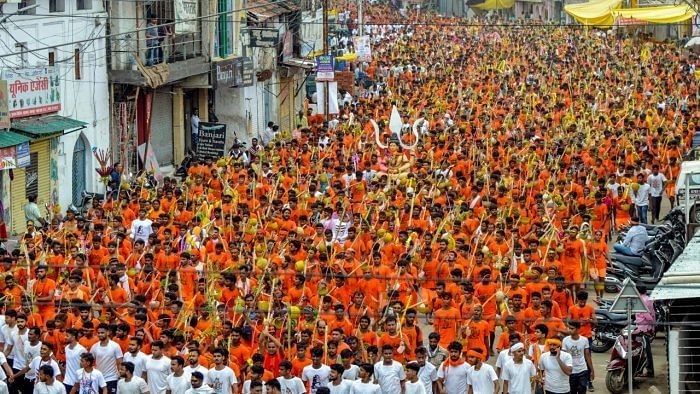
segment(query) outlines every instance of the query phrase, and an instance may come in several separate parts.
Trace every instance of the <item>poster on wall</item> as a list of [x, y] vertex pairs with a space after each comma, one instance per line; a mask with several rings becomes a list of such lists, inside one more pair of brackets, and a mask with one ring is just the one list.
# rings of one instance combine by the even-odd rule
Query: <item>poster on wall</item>
[[16, 146], [16, 150], [17, 166], [19, 168], [24, 168], [28, 167], [31, 163], [31, 159], [29, 147], [29, 143], [25, 142]]
[[16, 150], [14, 145], [10, 147], [0, 149], [0, 170], [13, 169], [17, 167], [16, 162]]
[[198, 5], [197, 1], [185, 0], [175, 0], [175, 34], [180, 34], [197, 33], [197, 29]]
[[197, 152], [197, 156], [201, 158], [207, 158], [216, 159], [225, 156], [226, 130], [226, 124], [201, 122], [198, 131]]
[[32, 68], [13, 70], [3, 70], [3, 79], [7, 81], [9, 95], [8, 99], [9, 113], [10, 118], [17, 118], [31, 116], [60, 111], [61, 107], [60, 87], [59, 78], [53, 67], [41, 67], [37, 68]]
[[333, 81], [335, 76], [334, 74], [335, 64], [335, 58], [332, 56], [325, 55], [316, 57], [316, 81]]
[[0, 80], [0, 129], [10, 128], [11, 124], [9, 114], [9, 109], [8, 88], [7, 81], [3, 80]]

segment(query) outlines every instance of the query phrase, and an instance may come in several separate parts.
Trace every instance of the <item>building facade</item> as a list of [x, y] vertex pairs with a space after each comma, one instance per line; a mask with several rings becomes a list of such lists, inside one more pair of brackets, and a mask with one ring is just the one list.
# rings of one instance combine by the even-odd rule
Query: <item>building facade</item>
[[103, 2], [90, 0], [35, 0], [27, 2], [1, 4], [4, 16], [0, 30], [1, 79], [6, 81], [10, 126], [4, 129], [0, 126], [0, 147], [3, 151], [3, 168], [0, 172], [0, 186], [2, 193], [3, 218], [10, 233], [19, 233], [25, 230], [23, 208], [29, 194], [36, 194], [43, 214], [46, 206], [59, 206], [63, 211], [72, 204], [81, 204], [83, 191], [105, 192], [100, 177], [94, 169], [98, 167], [92, 151], [109, 149], [109, 89], [107, 78], [105, 38], [108, 28]]

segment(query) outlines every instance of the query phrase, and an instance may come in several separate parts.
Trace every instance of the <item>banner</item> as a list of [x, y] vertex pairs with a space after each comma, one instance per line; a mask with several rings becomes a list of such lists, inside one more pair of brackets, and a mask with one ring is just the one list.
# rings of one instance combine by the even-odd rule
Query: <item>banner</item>
[[357, 60], [364, 62], [371, 62], [372, 58], [370, 37], [366, 35], [362, 36], [353, 37], [354, 48], [357, 55]]
[[241, 57], [215, 62], [213, 63], [211, 80], [215, 88], [220, 87], [245, 87], [253, 85], [254, 76], [252, 59], [248, 57]]
[[9, 114], [10, 118], [17, 118], [31, 116], [60, 111], [61, 107], [59, 77], [54, 71], [53, 67], [42, 67], [38, 68], [12, 70], [6, 69], [3, 73], [3, 79], [7, 81], [9, 96]]
[[334, 81], [334, 56], [323, 55], [325, 56], [318, 56], [316, 59], [317, 70], [316, 77], [316, 81]]
[[161, 182], [164, 178], [161, 172], [158, 161], [152, 148], [152, 144], [148, 143], [148, 151], [146, 155], [146, 159], [144, 161], [144, 153], [146, 149], [146, 145], [145, 143], [138, 146], [137, 150], [142, 163], [145, 163], [145, 167], [144, 169], [148, 172], [152, 172], [157, 181]]
[[16, 160], [15, 155], [16, 157], [16, 149], [14, 145], [10, 147], [0, 149], [0, 170], [11, 169], [17, 168]]
[[29, 148], [29, 142], [26, 142], [16, 146], [16, 164], [18, 168], [26, 168], [31, 164], [31, 160]]
[[7, 81], [3, 80], [0, 80], [0, 129], [10, 128], [11, 124], [9, 114], [9, 109], [8, 88]]
[[[329, 90], [329, 106], [328, 110], [329, 114], [339, 114], [338, 91], [338, 82], [328, 82]], [[325, 83], [316, 83], [317, 93], [317, 114], [325, 114], [324, 95], [324, 87]]]
[[175, 34], [182, 34], [195, 33], [199, 30], [197, 28], [198, 6], [198, 2], [195, 0], [175, 0]]
[[197, 156], [201, 158], [219, 159], [225, 155], [226, 131], [226, 124], [201, 122], [199, 125], [197, 147]]

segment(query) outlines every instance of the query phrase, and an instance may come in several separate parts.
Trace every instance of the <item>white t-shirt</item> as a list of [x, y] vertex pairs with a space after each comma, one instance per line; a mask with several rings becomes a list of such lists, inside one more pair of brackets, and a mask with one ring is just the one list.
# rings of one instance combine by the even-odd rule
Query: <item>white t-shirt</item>
[[91, 348], [90, 351], [95, 358], [95, 368], [101, 371], [106, 382], [117, 381], [119, 378], [116, 360], [122, 358], [123, 354], [121, 348], [116, 342], [109, 340], [106, 346], [102, 346], [100, 342], [95, 343]]
[[508, 390], [509, 394], [531, 394], [531, 384], [530, 378], [535, 376], [537, 373], [533, 362], [527, 358], [523, 358], [522, 363], [517, 364], [511, 359], [510, 361], [506, 362], [502, 370], [502, 376], [503, 380], [508, 382], [509, 385]]
[[4, 380], [3, 381], [7, 378], [6, 374], [4, 370], [1, 366], [9, 361], [6, 358], [4, 353], [0, 351], [0, 380]]
[[7, 385], [4, 381], [0, 380], [0, 394], [9, 394], [9, 389]]
[[148, 219], [141, 220], [137, 218], [137, 219], [133, 220], [131, 226], [131, 234], [133, 235], [133, 239], [136, 240], [142, 239], [148, 245], [148, 239], [151, 233], [153, 232], [152, 227], [152, 220]]
[[123, 378], [120, 379], [117, 384], [117, 394], [137, 394], [150, 393], [149, 387], [145, 380], [139, 376], [133, 375], [130, 381], [128, 382]]
[[33, 394], [66, 394], [66, 390], [64, 385], [60, 381], [55, 381], [50, 386], [43, 382], [38, 382], [34, 387]]
[[512, 360], [512, 356], [510, 354], [510, 349], [508, 348], [499, 352], [495, 366], [498, 370], [499, 367], [502, 370], [507, 363]]
[[[50, 365], [53, 369], [54, 373], [53, 374], [54, 379], [62, 373], [58, 364], [55, 360], [51, 359], [47, 361], [43, 361], [40, 356], [37, 357], [35, 357], [29, 365], [29, 368], [32, 373], [32, 378], [26, 378], [30, 380], [35, 381], [38, 376], [39, 368], [44, 365]], [[26, 374], [29, 375], [29, 370]]]
[[381, 394], [382, 392], [380, 386], [376, 384], [372, 383], [363, 383], [360, 379], [352, 382], [350, 393], [353, 394]]
[[352, 384], [352, 381], [343, 379], [341, 377], [341, 381], [339, 385], [336, 385], [332, 382], [328, 382], [327, 386], [330, 390], [330, 394], [349, 394], [350, 392], [350, 388]]
[[375, 379], [380, 386], [383, 394], [401, 394], [401, 386], [400, 382], [406, 379], [405, 372], [403, 366], [400, 362], [393, 360], [392, 364], [385, 366], [382, 360], [374, 365], [374, 375]]
[[87, 350], [83, 346], [78, 343], [76, 343], [75, 347], [66, 346], [65, 351], [66, 359], [65, 374], [63, 383], [70, 386], [74, 385], [77, 380], [77, 376], [76, 373], [79, 368], [80, 370], [80, 357], [83, 353], [87, 353]]
[[101, 388], [106, 387], [106, 382], [103, 375], [101, 371], [94, 369], [89, 373], [85, 371], [81, 367], [76, 374], [78, 379], [77, 382], [80, 386], [77, 394], [92, 394], [101, 392]]
[[201, 365], [197, 365], [197, 367], [193, 368], [192, 366], [188, 365], [184, 367], [184, 373], [191, 375], [191, 374], [196, 371], [201, 372], [204, 378], [203, 380], [203, 384], [209, 384], [208, 377], [208, 371], [210, 370]]
[[650, 186], [650, 190], [651, 196], [656, 197], [660, 197], [663, 193], [663, 182], [667, 181], [666, 177], [661, 173], [657, 174], [659, 175], [649, 174], [647, 177], [647, 182]]
[[352, 380], [350, 381], [357, 380], [359, 376], [359, 366], [358, 366], [354, 364], [350, 364], [349, 368], [348, 368], [343, 372], [342, 377], [343, 379]]
[[226, 366], [222, 369], [218, 370], [215, 368], [210, 369], [207, 375], [209, 383], [215, 393], [220, 394], [231, 394], [231, 388], [233, 384], [237, 384], [238, 382], [235, 375], [233, 371], [230, 367]]
[[168, 357], [162, 356], [158, 359], [156, 359], [151, 356], [147, 360], [145, 366], [146, 366], [147, 380], [149, 387], [151, 393], [164, 393], [167, 389], [167, 382], [166, 380], [171, 371], [170, 365], [171, 361]]
[[585, 352], [589, 347], [589, 343], [587, 338], [580, 336], [576, 341], [570, 336], [566, 336], [562, 342], [562, 350], [570, 354], [572, 358], [573, 368], [572, 373], [580, 373], [588, 370], [588, 368], [585, 359]]
[[306, 389], [303, 382], [299, 377], [294, 376], [289, 379], [282, 377], [278, 377], [277, 380], [279, 381], [281, 388], [281, 392], [285, 394], [306, 394]]
[[[28, 332], [29, 332], [28, 328], [24, 334], [20, 334], [17, 330], [12, 333], [7, 339], [6, 346], [12, 345], [12, 350], [8, 356], [8, 357], [14, 361], [11, 367], [16, 369], [20, 369], [25, 367], [27, 361], [17, 360], [20, 359], [24, 359], [24, 351], [23, 347], [24, 343], [28, 340]], [[19, 368], [16, 366], [19, 361], [21, 368]]]
[[171, 391], [171, 394], [184, 394], [191, 386], [191, 376], [188, 372], [184, 372], [180, 377], [176, 377], [173, 372], [167, 376], [166, 380], [167, 384], [167, 389]]
[[140, 351], [135, 355], [129, 352], [124, 353], [123, 358], [123, 362], [130, 362], [134, 364], [134, 369], [133, 376], [143, 377], [142, 376], [146, 369], [146, 361], [148, 360], [149, 356]]
[[[250, 394], [251, 392], [251, 386], [252, 380], [246, 380], [243, 384], [242, 390], [242, 394]], [[263, 394], [266, 394], [266, 388], [263, 382], [262, 390]]]
[[424, 366], [422, 366], [418, 372], [418, 376], [419, 380], [423, 385], [425, 389], [426, 394], [433, 394], [432, 387], [433, 389], [433, 384], [437, 379], [437, 369], [434, 365], [427, 361]]
[[[23, 357], [17, 358], [13, 360], [16, 369], [22, 369], [25, 367], [29, 366], [34, 359], [40, 355], [40, 351], [42, 344], [39, 340], [35, 345], [31, 345], [29, 341], [25, 341], [22, 347]], [[36, 379], [35, 371], [30, 368], [25, 374], [25, 378], [32, 380]]]
[[[552, 356], [550, 352], [546, 352], [541, 355], [539, 362], [539, 369], [545, 371], [545, 379], [544, 390], [554, 393], [568, 393], [570, 390], [569, 377], [561, 369], [555, 356]], [[568, 353], [561, 351], [560, 359], [564, 365], [571, 367], [573, 366], [573, 361], [571, 355]]]
[[426, 392], [424, 384], [419, 380], [414, 383], [407, 381], [405, 383], [405, 394], [426, 394]]
[[498, 381], [498, 377], [493, 367], [488, 364], [483, 363], [479, 369], [473, 368], [468, 372], [467, 379], [468, 383], [472, 388], [474, 394], [493, 394], [494, 390], [494, 382]]
[[[2, 324], [0, 328], [0, 339], [2, 339], [2, 342], [6, 344], [7, 346], [9, 338], [18, 331], [18, 329], [17, 325], [11, 328], [10, 326], [6, 324]], [[5, 349], [0, 349], [1, 350], [5, 351], [3, 350]]]
[[468, 363], [465, 362], [457, 367], [450, 367], [444, 362], [438, 369], [437, 376], [442, 379], [445, 390], [449, 393], [463, 393], [467, 392], [467, 376], [471, 367]]
[[305, 382], [310, 382], [310, 394], [315, 394], [318, 388], [327, 386], [329, 382], [330, 367], [324, 364], [323, 364], [317, 369], [312, 366], [314, 365], [308, 365], [303, 368], [302, 373], [301, 379]]

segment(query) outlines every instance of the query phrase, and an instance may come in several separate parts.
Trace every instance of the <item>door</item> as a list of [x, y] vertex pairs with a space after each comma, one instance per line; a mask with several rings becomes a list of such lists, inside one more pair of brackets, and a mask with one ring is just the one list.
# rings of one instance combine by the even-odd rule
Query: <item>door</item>
[[82, 192], [86, 190], [86, 172], [87, 156], [86, 145], [82, 134], [76, 141], [73, 152], [72, 165], [72, 203], [77, 206], [82, 202]]

